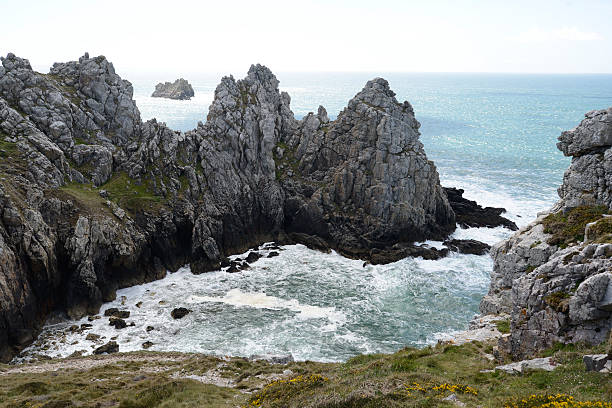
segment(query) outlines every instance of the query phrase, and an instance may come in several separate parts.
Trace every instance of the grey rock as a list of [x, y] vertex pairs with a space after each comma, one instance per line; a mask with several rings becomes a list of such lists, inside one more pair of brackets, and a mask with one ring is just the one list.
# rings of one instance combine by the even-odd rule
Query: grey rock
[[180, 319], [187, 315], [188, 314], [192, 311], [183, 307], [178, 307], [180, 308], [176, 308], [171, 311], [171, 315], [173, 319]]
[[254, 355], [248, 358], [252, 361], [264, 360], [269, 362], [273, 364], [280, 364], [285, 365], [295, 361], [291, 353], [284, 355]]
[[505, 365], [495, 367], [495, 370], [502, 371], [507, 373], [514, 374], [522, 373], [527, 370], [537, 370], [552, 371], [558, 367], [552, 360], [549, 356], [545, 358], [537, 358], [528, 360], [524, 360], [512, 363]]
[[459, 407], [464, 407], [467, 405], [461, 401], [457, 398], [456, 394], [450, 394], [450, 395], [442, 399], [442, 401], [448, 401]]
[[599, 372], [605, 368], [607, 362], [610, 361], [607, 354], [597, 354], [593, 355], [583, 355], [583, 361], [585, 365], [587, 371], [595, 371]]
[[188, 100], [194, 96], [194, 91], [191, 85], [185, 79], [181, 78], [172, 83], [168, 82], [162, 83], [157, 83], [155, 90], [151, 96], [154, 97], [160, 97], [179, 100]]
[[108, 354], [115, 353], [119, 351], [119, 346], [115, 341], [111, 341], [99, 347], [94, 350], [93, 354], [99, 355], [97, 354]]

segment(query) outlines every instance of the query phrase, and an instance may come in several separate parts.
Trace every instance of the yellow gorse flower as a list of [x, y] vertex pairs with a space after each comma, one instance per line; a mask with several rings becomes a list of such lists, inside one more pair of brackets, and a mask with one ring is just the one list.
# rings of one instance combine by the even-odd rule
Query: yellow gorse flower
[[554, 395], [532, 395], [519, 401], [504, 404], [504, 408], [612, 408], [612, 403], [603, 401], [576, 401], [574, 397], [566, 394], [558, 394]]

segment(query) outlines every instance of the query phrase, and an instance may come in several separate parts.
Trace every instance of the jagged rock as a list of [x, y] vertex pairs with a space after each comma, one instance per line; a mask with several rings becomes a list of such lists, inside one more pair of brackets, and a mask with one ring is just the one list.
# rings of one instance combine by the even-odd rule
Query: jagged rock
[[612, 294], [612, 244], [593, 232], [594, 225], [585, 225], [585, 240], [572, 242], [568, 247], [552, 244], [551, 235], [545, 232], [544, 221], [549, 214], [566, 213], [578, 206], [605, 206], [612, 210], [612, 137], [612, 123], [609, 110], [589, 112], [579, 126], [572, 130], [562, 133], [558, 146], [565, 154], [574, 156], [569, 169], [565, 172], [563, 185], [558, 189], [560, 200], [549, 212], [540, 214], [536, 220], [516, 233], [513, 237], [495, 246], [492, 250], [494, 265], [489, 293], [481, 302], [480, 309], [482, 313], [496, 313], [503, 312], [511, 314], [511, 334], [505, 346], [514, 358], [521, 358], [530, 355], [557, 342], [568, 343], [582, 342], [596, 344], [605, 341], [612, 326], [612, 309], [610, 305]]
[[97, 355], [106, 353], [107, 354], [115, 353], [119, 351], [119, 345], [114, 341], [110, 341], [104, 345], [97, 348], [93, 351], [93, 354]]
[[275, 251], [272, 251], [268, 253], [267, 258], [270, 258], [275, 257], [280, 255], [279, 253]]
[[148, 349], [154, 345], [155, 344], [150, 341], [145, 341], [147, 342], [142, 343], [142, 348], [144, 349]]
[[172, 318], [176, 319], [180, 319], [187, 315], [188, 314], [192, 311], [183, 307], [179, 307], [181, 308], [176, 308], [172, 310], [171, 314]]
[[256, 261], [262, 257], [263, 256], [259, 253], [255, 251], [250, 251], [246, 258], [246, 262], [251, 263], [255, 262]]
[[154, 97], [160, 97], [178, 100], [188, 100], [194, 96], [194, 91], [192, 87], [187, 80], [181, 78], [176, 80], [172, 84], [171, 82], [159, 83], [156, 85], [155, 90], [151, 96]]
[[285, 365], [295, 361], [291, 353], [284, 355], [253, 355], [248, 359], [252, 361], [264, 360], [269, 362], [273, 364], [281, 364]]
[[445, 245], [452, 251], [461, 253], [466, 254], [483, 255], [487, 253], [491, 248], [488, 244], [475, 240], [470, 239], [466, 240], [453, 239], [451, 240], [444, 241], [444, 245]]
[[156, 329], [152, 326], [147, 326], [146, 329], [147, 333], [148, 332], [155, 330]]
[[605, 368], [606, 364], [609, 360], [607, 354], [598, 354], [594, 355], [583, 355], [583, 361], [585, 365], [587, 371], [594, 371], [599, 372]]
[[110, 317], [109, 321], [109, 325], [115, 327], [115, 329], [122, 329], [127, 327], [127, 325], [126, 321], [120, 318], [114, 317]]
[[95, 342], [99, 340], [100, 339], [100, 335], [94, 334], [95, 333], [90, 333], [86, 335], [86, 340], [90, 341], [94, 341]]
[[130, 312], [125, 310], [120, 310], [117, 308], [110, 308], [105, 310], [104, 315], [105, 316], [110, 317], [110, 316], [124, 319], [129, 317], [130, 316]]
[[514, 231], [518, 230], [518, 226], [507, 218], [500, 216], [507, 211], [503, 208], [487, 207], [483, 208], [474, 201], [467, 199], [463, 197], [464, 190], [455, 188], [451, 188], [443, 187], [448, 199], [450, 205], [455, 213], [457, 223], [462, 227], [492, 227], [503, 226]]

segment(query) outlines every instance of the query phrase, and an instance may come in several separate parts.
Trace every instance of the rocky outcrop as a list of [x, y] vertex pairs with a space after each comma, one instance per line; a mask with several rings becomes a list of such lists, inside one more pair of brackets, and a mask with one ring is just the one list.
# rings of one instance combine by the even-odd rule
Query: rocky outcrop
[[535, 221], [492, 249], [494, 265], [490, 290], [481, 303], [480, 310], [485, 314], [502, 312], [511, 314], [511, 335], [500, 342], [500, 348], [518, 358], [528, 356], [557, 342], [583, 342], [595, 344], [605, 341], [612, 326], [612, 224], [605, 212], [612, 212], [612, 109], [589, 112], [579, 126], [572, 130], [562, 133], [558, 147], [565, 155], [572, 156], [572, 164], [565, 173], [563, 184], [559, 189], [560, 201], [548, 212], [540, 215]]
[[469, 200], [463, 197], [464, 190], [455, 188], [446, 188], [445, 186], [444, 190], [447, 195], [450, 204], [455, 213], [457, 224], [464, 228], [473, 227], [493, 227], [502, 226], [514, 231], [518, 230], [517, 224], [508, 219], [500, 215], [506, 212], [506, 208], [490, 207], [483, 207], [479, 205], [473, 200]]
[[193, 88], [186, 79], [181, 78], [176, 80], [172, 84], [171, 82], [159, 83], [156, 85], [155, 90], [151, 96], [154, 97], [160, 97], [178, 100], [188, 100], [195, 95]]
[[[383, 262], [413, 254], [412, 241], [434, 238], [443, 240], [455, 227], [455, 215], [439, 182], [435, 165], [427, 159], [417, 131], [419, 126], [409, 102], [399, 103], [383, 78], [370, 81], [334, 122], [329, 120], [323, 108], [299, 121], [291, 113], [289, 95], [278, 91], [278, 80], [265, 66], [253, 65], [243, 81], [225, 76], [217, 88], [206, 122], [190, 132], [176, 132], [153, 120], [142, 124], [129, 81], [122, 80], [103, 56], [91, 58], [86, 54], [77, 61], [53, 65], [49, 74], [34, 73], [28, 61], [10, 54], [1, 60], [0, 77], [0, 360], [6, 360], [35, 337], [49, 311], [61, 307], [73, 318], [97, 312], [102, 302], [113, 299], [118, 288], [157, 279], [187, 263], [195, 274], [217, 269], [230, 253], [243, 252], [264, 241], [290, 242], [297, 236], [351, 256]], [[434, 249], [422, 248], [415, 251], [433, 253]]]

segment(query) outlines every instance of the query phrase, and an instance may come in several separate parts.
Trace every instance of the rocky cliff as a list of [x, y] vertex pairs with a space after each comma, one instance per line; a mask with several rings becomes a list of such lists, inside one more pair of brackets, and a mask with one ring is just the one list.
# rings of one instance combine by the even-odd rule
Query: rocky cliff
[[440, 185], [435, 165], [427, 159], [417, 131], [419, 127], [409, 102], [399, 103], [385, 80], [378, 78], [367, 83], [333, 122], [328, 119], [324, 108], [297, 121], [291, 112], [289, 95], [279, 92], [277, 79], [265, 66], [253, 65], [243, 81], [225, 76], [217, 88], [206, 122], [190, 132], [176, 132], [153, 120], [143, 123], [132, 97], [132, 85], [118, 76], [105, 57], [91, 58], [86, 54], [77, 61], [55, 64], [47, 75], [33, 71], [28, 61], [10, 54], [2, 60], [0, 71], [0, 360], [6, 360], [34, 338], [50, 310], [62, 308], [73, 318], [96, 312], [103, 301], [113, 299], [117, 288], [157, 279], [187, 263], [195, 274], [218, 268], [225, 256], [269, 239], [289, 243], [291, 239], [334, 248], [348, 255], [368, 259], [381, 251], [403, 251], [415, 240], [446, 237], [455, 227], [455, 215]]
[[566, 155], [572, 157], [571, 165], [565, 173], [563, 183], [559, 190], [560, 201], [549, 212], [542, 214], [531, 224], [523, 228], [512, 237], [493, 248], [494, 270], [489, 294], [481, 302], [481, 311], [486, 314], [511, 313], [511, 333], [500, 341], [501, 348], [515, 357], [527, 356], [556, 342], [570, 343], [581, 342], [596, 344], [606, 340], [612, 325], [612, 215], [612, 153], [612, 108], [605, 110], [589, 112], [579, 126], [561, 134], [557, 147]]
[[151, 96], [154, 97], [160, 97], [178, 100], [188, 100], [195, 95], [193, 88], [186, 79], [181, 78], [176, 80], [172, 84], [171, 82], [159, 83], [156, 86], [155, 90]]

